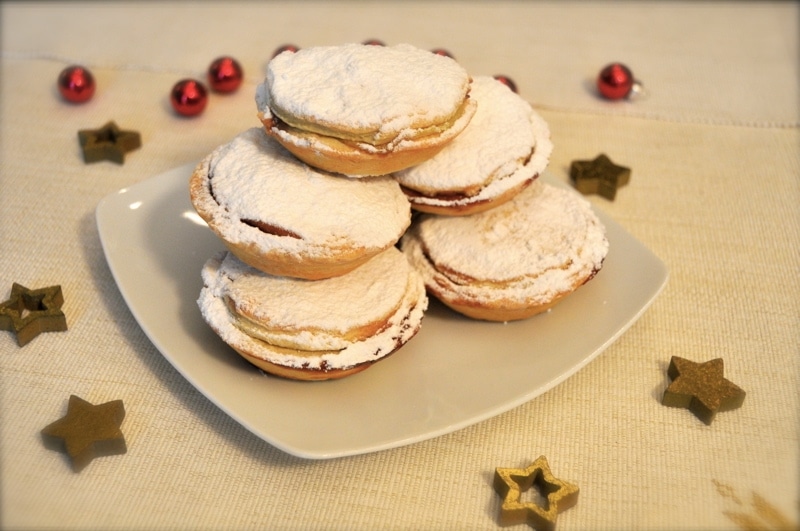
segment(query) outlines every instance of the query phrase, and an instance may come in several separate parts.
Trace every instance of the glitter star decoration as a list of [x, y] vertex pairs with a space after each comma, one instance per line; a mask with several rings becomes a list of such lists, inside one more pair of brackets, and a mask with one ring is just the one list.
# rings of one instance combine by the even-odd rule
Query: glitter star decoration
[[139, 132], [120, 129], [115, 122], [111, 121], [98, 129], [87, 129], [78, 131], [78, 137], [85, 163], [91, 163], [104, 160], [112, 161], [118, 164], [123, 164], [126, 153], [141, 147], [141, 138]]
[[702, 363], [697, 363], [673, 355], [668, 370], [668, 375], [671, 381], [662, 398], [662, 404], [671, 407], [687, 408], [706, 424], [710, 425], [717, 412], [728, 411], [742, 406], [746, 392], [724, 377], [724, 363], [722, 358], [715, 359]]
[[41, 433], [45, 444], [48, 448], [66, 452], [70, 457], [73, 470], [78, 473], [97, 457], [124, 454], [127, 450], [124, 437], [120, 429], [125, 413], [123, 402], [119, 400], [94, 405], [72, 394], [69, 399], [67, 415], [43, 428]]
[[55, 331], [67, 331], [66, 317], [61, 308], [64, 302], [61, 286], [57, 285], [34, 290], [29, 289], [19, 284], [13, 283], [10, 298], [0, 304], [0, 329], [14, 332], [19, 346], [24, 346], [41, 333]]
[[628, 184], [631, 174], [630, 168], [615, 165], [606, 154], [601, 154], [592, 160], [577, 160], [572, 162], [570, 168], [570, 177], [576, 189], [583, 194], [598, 194], [607, 199], [613, 201], [616, 195], [617, 189]]
[[[578, 486], [555, 478], [552, 474], [545, 456], [541, 456], [525, 469], [497, 468], [494, 477], [494, 489], [503, 498], [500, 510], [500, 524], [504, 526], [520, 524], [526, 522], [535, 529], [541, 531], [554, 531], [558, 514], [576, 504], [579, 492]], [[522, 493], [532, 488], [537, 488], [542, 498], [542, 503], [521, 500]]]

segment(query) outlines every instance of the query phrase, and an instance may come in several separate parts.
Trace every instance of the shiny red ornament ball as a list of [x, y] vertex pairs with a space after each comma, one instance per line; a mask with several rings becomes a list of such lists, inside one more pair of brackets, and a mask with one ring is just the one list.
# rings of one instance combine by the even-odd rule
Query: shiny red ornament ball
[[170, 93], [170, 99], [172, 106], [177, 113], [184, 116], [194, 116], [199, 114], [205, 109], [208, 99], [206, 87], [200, 82], [194, 79], [183, 79], [175, 84]]
[[495, 75], [493, 78], [507, 86], [512, 92], [516, 93], [518, 92], [516, 84], [512, 79], [507, 76], [503, 75]]
[[222, 93], [230, 93], [236, 91], [242, 83], [243, 77], [243, 70], [239, 63], [233, 58], [228, 56], [223, 56], [214, 60], [209, 67], [207, 76], [209, 85], [212, 90]]
[[378, 39], [370, 39], [363, 41], [362, 45], [363, 44], [366, 45], [381, 46], [385, 46], [384, 42]]
[[298, 46], [291, 44], [285, 44], [280, 46], [274, 51], [272, 56], [273, 58], [278, 55], [286, 51], [294, 53], [300, 50]]
[[630, 94], [634, 84], [634, 78], [630, 69], [621, 63], [611, 63], [601, 70], [597, 79], [597, 87], [600, 94], [604, 97], [611, 100], [617, 100], [625, 98]]
[[92, 98], [96, 87], [94, 78], [90, 71], [83, 67], [77, 65], [73, 65], [62, 70], [58, 77], [58, 89], [62, 97], [66, 100], [72, 103], [82, 103], [87, 101]]
[[454, 56], [447, 50], [443, 48], [436, 48], [432, 50], [431, 50], [434, 54], [447, 57], [454, 59]]

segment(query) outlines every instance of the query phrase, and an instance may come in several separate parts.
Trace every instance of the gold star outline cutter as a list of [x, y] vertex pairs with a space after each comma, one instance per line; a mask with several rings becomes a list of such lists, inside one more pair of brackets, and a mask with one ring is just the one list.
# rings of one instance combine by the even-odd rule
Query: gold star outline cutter
[[13, 283], [10, 298], [0, 304], [0, 330], [14, 331], [19, 346], [21, 347], [25, 345], [41, 333], [55, 331], [67, 331], [66, 317], [61, 309], [64, 301], [61, 287], [57, 285], [34, 290], [29, 289], [19, 284]]
[[123, 454], [127, 452], [125, 440], [120, 428], [125, 416], [124, 406], [122, 400], [116, 400], [97, 405], [94, 405], [72, 394], [69, 399], [67, 415], [45, 427], [41, 432], [45, 446], [51, 449], [66, 452], [70, 458], [73, 471], [79, 472], [97, 457]]
[[664, 406], [687, 408], [706, 424], [710, 425], [717, 412], [729, 411], [740, 407], [743, 403], [746, 395], [745, 391], [724, 377], [724, 362], [722, 358], [718, 358], [702, 363], [698, 363], [676, 356], [672, 356], [668, 370], [671, 382], [665, 391], [661, 401]]
[[137, 131], [121, 130], [114, 121], [110, 121], [99, 129], [86, 129], [78, 131], [78, 137], [85, 163], [91, 163], [104, 160], [112, 161], [118, 164], [124, 164], [125, 154], [141, 147], [141, 136]]
[[[500, 510], [500, 525], [505, 526], [527, 523], [538, 531], [551, 531], [555, 529], [558, 514], [578, 503], [579, 486], [554, 478], [545, 456], [540, 456], [530, 465], [524, 469], [504, 468], [497, 468], [494, 477], [494, 489], [503, 498]], [[531, 488], [537, 488], [544, 499], [542, 505], [529, 501], [521, 501], [521, 494]]]
[[601, 154], [592, 160], [576, 160], [571, 163], [569, 174], [575, 188], [583, 194], [598, 194], [607, 199], [613, 201], [619, 188], [628, 184], [630, 180], [631, 172], [630, 168], [617, 165], [605, 154]]

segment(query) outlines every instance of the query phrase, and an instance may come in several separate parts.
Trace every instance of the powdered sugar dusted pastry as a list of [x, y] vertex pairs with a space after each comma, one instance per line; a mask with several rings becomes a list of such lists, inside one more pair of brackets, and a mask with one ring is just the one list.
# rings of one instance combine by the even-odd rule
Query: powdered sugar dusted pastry
[[479, 106], [472, 120], [463, 133], [436, 155], [427, 161], [395, 174], [415, 210], [444, 215], [468, 215], [492, 208], [510, 199], [531, 183], [546, 168], [553, 148], [548, 125], [531, 107], [528, 103], [502, 83], [491, 77], [474, 77], [471, 96]]
[[473, 318], [495, 321], [507, 321], [527, 318], [548, 309], [592, 278], [601, 268], [608, 250], [605, 229], [586, 200], [574, 192], [537, 181], [510, 201], [493, 209], [470, 216], [449, 217], [424, 214], [417, 219], [401, 241], [402, 248], [412, 264], [423, 276], [428, 292], [456, 311]]
[[423, 282], [400, 251], [392, 246], [349, 274], [325, 280], [311, 281], [268, 275], [249, 267], [229, 253], [223, 253], [207, 261], [202, 271], [203, 286], [198, 301], [204, 319], [223, 340], [251, 363], [272, 374], [299, 380], [319, 380], [339, 378], [359, 372], [394, 352], [412, 338], [419, 329], [428, 303]]
[[229, 143], [216, 149], [198, 165], [190, 180], [190, 198], [197, 212], [235, 255], [251, 266], [268, 273], [308, 279], [318, 279], [345, 274], [396, 243], [410, 223], [410, 207], [397, 182], [389, 177], [374, 177], [366, 179], [349, 179], [316, 170], [299, 161], [257, 127], [244, 132]]
[[267, 132], [303, 161], [318, 168], [354, 177], [387, 174], [424, 161], [440, 150], [464, 129], [475, 112], [475, 104], [469, 97], [471, 79], [465, 70], [452, 59], [404, 44], [389, 46], [347, 44], [339, 46], [315, 47], [281, 53], [269, 62], [265, 80], [255, 91], [258, 114]]

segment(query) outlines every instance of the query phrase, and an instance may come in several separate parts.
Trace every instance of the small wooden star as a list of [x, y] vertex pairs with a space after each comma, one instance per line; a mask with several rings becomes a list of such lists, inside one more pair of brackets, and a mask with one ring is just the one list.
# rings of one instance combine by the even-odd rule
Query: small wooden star
[[[551, 531], [555, 529], [557, 514], [577, 504], [579, 489], [576, 485], [555, 478], [552, 474], [545, 456], [541, 456], [525, 469], [497, 468], [494, 477], [494, 489], [503, 499], [500, 511], [500, 524], [504, 526], [518, 524], [526, 522], [535, 529], [542, 531]], [[521, 494], [533, 486], [537, 487], [544, 498], [544, 506], [531, 502], [520, 501]]]
[[61, 310], [64, 301], [61, 287], [57, 285], [39, 289], [31, 290], [15, 282], [12, 286], [11, 298], [0, 304], [0, 329], [14, 332], [19, 346], [21, 347], [25, 345], [41, 333], [55, 331], [67, 331], [66, 317]]
[[610, 200], [614, 200], [618, 188], [628, 184], [631, 174], [630, 168], [615, 165], [605, 154], [601, 154], [593, 160], [572, 161], [570, 168], [570, 177], [576, 189], [583, 194], [598, 194]]
[[687, 408], [705, 423], [710, 426], [717, 412], [728, 411], [739, 407], [743, 404], [746, 392], [722, 376], [725, 368], [722, 358], [714, 359], [704, 363], [697, 363], [673, 355], [668, 370], [668, 375], [672, 381], [664, 393], [662, 400], [663, 405], [674, 407]]
[[78, 473], [96, 457], [123, 454], [128, 450], [120, 427], [125, 416], [124, 406], [122, 400], [117, 400], [98, 405], [94, 405], [72, 394], [69, 399], [67, 415], [43, 428], [41, 433], [47, 447], [59, 451], [66, 451], [70, 458], [73, 470]]
[[112, 161], [119, 164], [123, 164], [126, 153], [141, 147], [141, 138], [139, 132], [119, 129], [115, 122], [111, 121], [98, 129], [79, 130], [78, 136], [85, 163], [90, 163], [105, 160]]

